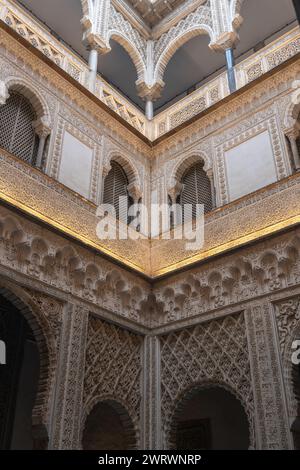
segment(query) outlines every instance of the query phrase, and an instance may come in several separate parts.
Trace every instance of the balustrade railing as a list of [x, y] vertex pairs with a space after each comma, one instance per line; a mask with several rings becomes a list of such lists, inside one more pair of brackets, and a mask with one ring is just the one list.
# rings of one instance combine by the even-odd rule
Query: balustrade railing
[[[98, 98], [141, 133], [151, 139], [156, 139], [187, 121], [218, 102], [228, 96], [229, 92], [226, 71], [219, 75], [190, 94], [155, 116], [154, 121], [148, 121], [142, 112], [113, 87], [98, 74], [95, 93]], [[87, 86], [89, 70], [87, 63], [75, 54], [21, 7], [9, 0], [0, 0], [0, 18], [8, 25], [51, 60], [65, 71], [82, 85]], [[239, 89], [261, 76], [300, 52], [300, 27], [296, 27], [235, 66], [237, 87]]]

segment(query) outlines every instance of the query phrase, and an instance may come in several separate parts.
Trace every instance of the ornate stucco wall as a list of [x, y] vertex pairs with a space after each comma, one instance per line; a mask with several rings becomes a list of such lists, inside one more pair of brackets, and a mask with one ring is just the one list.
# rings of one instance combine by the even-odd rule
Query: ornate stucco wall
[[[288, 449], [294, 447], [291, 426], [297, 417], [299, 405], [292, 381], [291, 344], [300, 332], [299, 303], [300, 293], [299, 174], [293, 174], [293, 162], [285, 136], [296, 129], [298, 108], [293, 102], [293, 84], [299, 77], [299, 62], [297, 58], [183, 129], [152, 146], [117, 120], [88, 95], [45, 62], [18, 43], [5, 31], [0, 30], [0, 93], [4, 103], [11, 88], [23, 91], [34, 103], [41, 118], [47, 118], [50, 138], [44, 172], [33, 168], [4, 151], [0, 152], [1, 177], [0, 244], [0, 293], [15, 304], [30, 324], [38, 340], [42, 364], [37, 403], [33, 413], [34, 437], [37, 446], [64, 449], [81, 448], [86, 418], [99, 401], [114, 401], [126, 410], [132, 422], [136, 447], [154, 449], [174, 447], [172, 428], [177, 408], [185, 394], [194, 387], [205, 388], [216, 385], [227, 389], [241, 402], [248, 417], [252, 447], [260, 449]], [[112, 159], [119, 161], [127, 172], [130, 182], [148, 206], [153, 191], [157, 191], [160, 202], [166, 202], [168, 193], [173, 192], [181, 166], [195, 157], [202, 158], [214, 184], [217, 209], [206, 217], [207, 242], [203, 251], [187, 255], [181, 242], [142, 239], [138, 242], [100, 244], [95, 232], [97, 205], [100, 201], [101, 187]], [[269, 133], [276, 178], [272, 185], [236, 201], [230, 201], [230, 190], [225, 168], [226, 151], [246, 143], [261, 133]], [[91, 150], [92, 160], [88, 201], [58, 182], [65, 131]], [[163, 279], [152, 277], [166, 275]]]

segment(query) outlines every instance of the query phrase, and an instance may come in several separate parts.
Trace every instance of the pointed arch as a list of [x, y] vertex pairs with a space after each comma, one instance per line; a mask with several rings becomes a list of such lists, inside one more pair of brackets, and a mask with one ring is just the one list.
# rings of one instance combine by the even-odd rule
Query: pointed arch
[[196, 150], [192, 150], [187, 154], [186, 154], [181, 158], [177, 161], [175, 165], [171, 171], [170, 174], [167, 187], [169, 191], [173, 189], [181, 180], [186, 170], [190, 167], [199, 162], [203, 162], [203, 169], [206, 173], [212, 169], [212, 163], [210, 158], [207, 154], [202, 151]]
[[285, 130], [289, 130], [295, 127], [297, 123], [300, 113], [300, 103], [298, 103], [300, 96], [300, 81], [296, 81], [295, 86], [295, 95], [292, 95], [292, 97], [291, 101], [286, 108], [284, 116], [284, 122], [283, 122]]
[[212, 29], [208, 25], [204, 24], [200, 24], [189, 28], [181, 34], [175, 35], [174, 40], [171, 36], [169, 43], [167, 37], [165, 38], [162, 36], [157, 46], [161, 51], [160, 55], [156, 59], [155, 69], [154, 74], [154, 81], [163, 80], [164, 74], [167, 66], [169, 62], [178, 49], [191, 39], [197, 36], [202, 35], [208, 35], [213, 43], [214, 35]]
[[83, 14], [83, 16], [92, 17], [93, 13], [93, 0], [80, 0], [81, 5]]
[[104, 167], [106, 171], [105, 170], [106, 175], [110, 169], [111, 161], [118, 163], [122, 168], [125, 173], [128, 180], [128, 185], [133, 185], [140, 188], [141, 186], [141, 182], [140, 178], [139, 173], [136, 167], [129, 158], [117, 150], [115, 149], [110, 151], [109, 151], [105, 157]]
[[37, 87], [20, 77], [8, 77], [5, 81], [5, 85], [8, 91], [13, 91], [17, 92], [21, 94], [29, 100], [35, 111], [38, 119], [42, 118], [51, 124], [51, 116], [49, 107], [47, 102], [42, 94]]
[[81, 432], [80, 441], [83, 447], [84, 434], [86, 429], [88, 419], [91, 414], [100, 404], [107, 405], [113, 409], [118, 415], [124, 428], [126, 435], [128, 443], [128, 450], [138, 450], [139, 446], [139, 436], [138, 425], [128, 410], [127, 404], [121, 399], [117, 397], [114, 397], [107, 395], [103, 396], [97, 396], [92, 399], [85, 408], [82, 414], [81, 425]]
[[254, 418], [252, 412], [246, 404], [242, 396], [226, 383], [221, 381], [205, 381], [203, 382], [195, 383], [185, 389], [178, 398], [173, 410], [173, 412], [165, 427], [165, 436], [167, 447], [167, 449], [176, 449], [176, 436], [177, 428], [176, 424], [181, 412], [190, 399], [200, 392], [210, 389], [219, 389], [227, 392], [235, 398], [239, 402], [247, 420], [249, 436], [249, 445], [251, 448], [255, 448]]
[[32, 430], [35, 449], [47, 449], [49, 441], [49, 432], [48, 428], [49, 418], [49, 412], [52, 390], [53, 381], [57, 363], [56, 348], [56, 342], [51, 328], [45, 316], [29, 294], [20, 287], [16, 286], [5, 280], [0, 279], [0, 295], [14, 305], [27, 322], [32, 330], [38, 347], [40, 358], [40, 370], [37, 393], [32, 414]]
[[232, 21], [235, 22], [236, 20], [241, 18], [241, 11], [245, 0], [231, 0], [230, 10]]
[[113, 29], [109, 31], [108, 39], [108, 43], [112, 38], [114, 40], [123, 47], [130, 57], [136, 69], [137, 75], [137, 79], [144, 78], [145, 74], [145, 64], [143, 59], [140, 53], [135, 45], [130, 41], [128, 39], [123, 33], [116, 29]]

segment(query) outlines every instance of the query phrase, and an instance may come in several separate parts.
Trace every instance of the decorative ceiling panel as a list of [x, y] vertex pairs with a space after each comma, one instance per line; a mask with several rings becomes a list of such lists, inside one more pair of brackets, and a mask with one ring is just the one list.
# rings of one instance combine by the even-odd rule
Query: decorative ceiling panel
[[153, 27], [157, 25], [160, 21], [166, 17], [171, 13], [179, 6], [185, 3], [188, 0], [127, 0], [127, 3], [137, 11], [137, 12], [147, 24], [148, 26]]

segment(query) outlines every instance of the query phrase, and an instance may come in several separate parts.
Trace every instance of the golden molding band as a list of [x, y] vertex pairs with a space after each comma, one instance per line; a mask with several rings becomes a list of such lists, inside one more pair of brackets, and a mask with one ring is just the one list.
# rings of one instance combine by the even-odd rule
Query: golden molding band
[[[295, 215], [286, 219], [254, 231], [248, 234], [229, 241], [220, 245], [179, 261], [173, 264], [151, 272], [146, 270], [117, 253], [112, 251], [101, 245], [96, 243], [84, 236], [65, 226], [44, 214], [30, 207], [24, 203], [0, 191], [0, 199], [4, 202], [8, 204], [52, 228], [59, 231], [63, 234], [76, 240], [89, 248], [96, 250], [101, 254], [106, 256], [126, 267], [150, 279], [155, 280], [168, 275], [174, 274], [178, 271], [196, 264], [200, 262], [206, 261], [214, 257], [244, 246], [249, 243], [257, 241], [263, 238], [293, 227], [300, 224], [300, 215]], [[289, 177], [288, 179], [293, 179], [296, 177]], [[277, 186], [284, 182], [278, 182]]]
[[61, 232], [65, 235], [71, 237], [76, 240], [82, 243], [88, 247], [94, 249], [127, 267], [137, 272], [148, 276], [150, 274], [145, 272], [137, 265], [122, 257], [102, 246], [101, 247], [87, 238], [83, 236], [63, 225], [33, 209], [27, 206], [23, 203], [11, 197], [6, 195], [0, 191], [0, 198], [3, 202], [7, 203], [15, 208], [36, 219]]
[[248, 244], [259, 240], [268, 236], [273, 235], [287, 229], [294, 227], [300, 223], [300, 214], [287, 220], [256, 231], [250, 234], [243, 236], [219, 246], [172, 265], [152, 273], [153, 280], [170, 274], [173, 274], [177, 271], [189, 267], [202, 261], [207, 261], [211, 258], [225, 253], [234, 249], [239, 248]]

